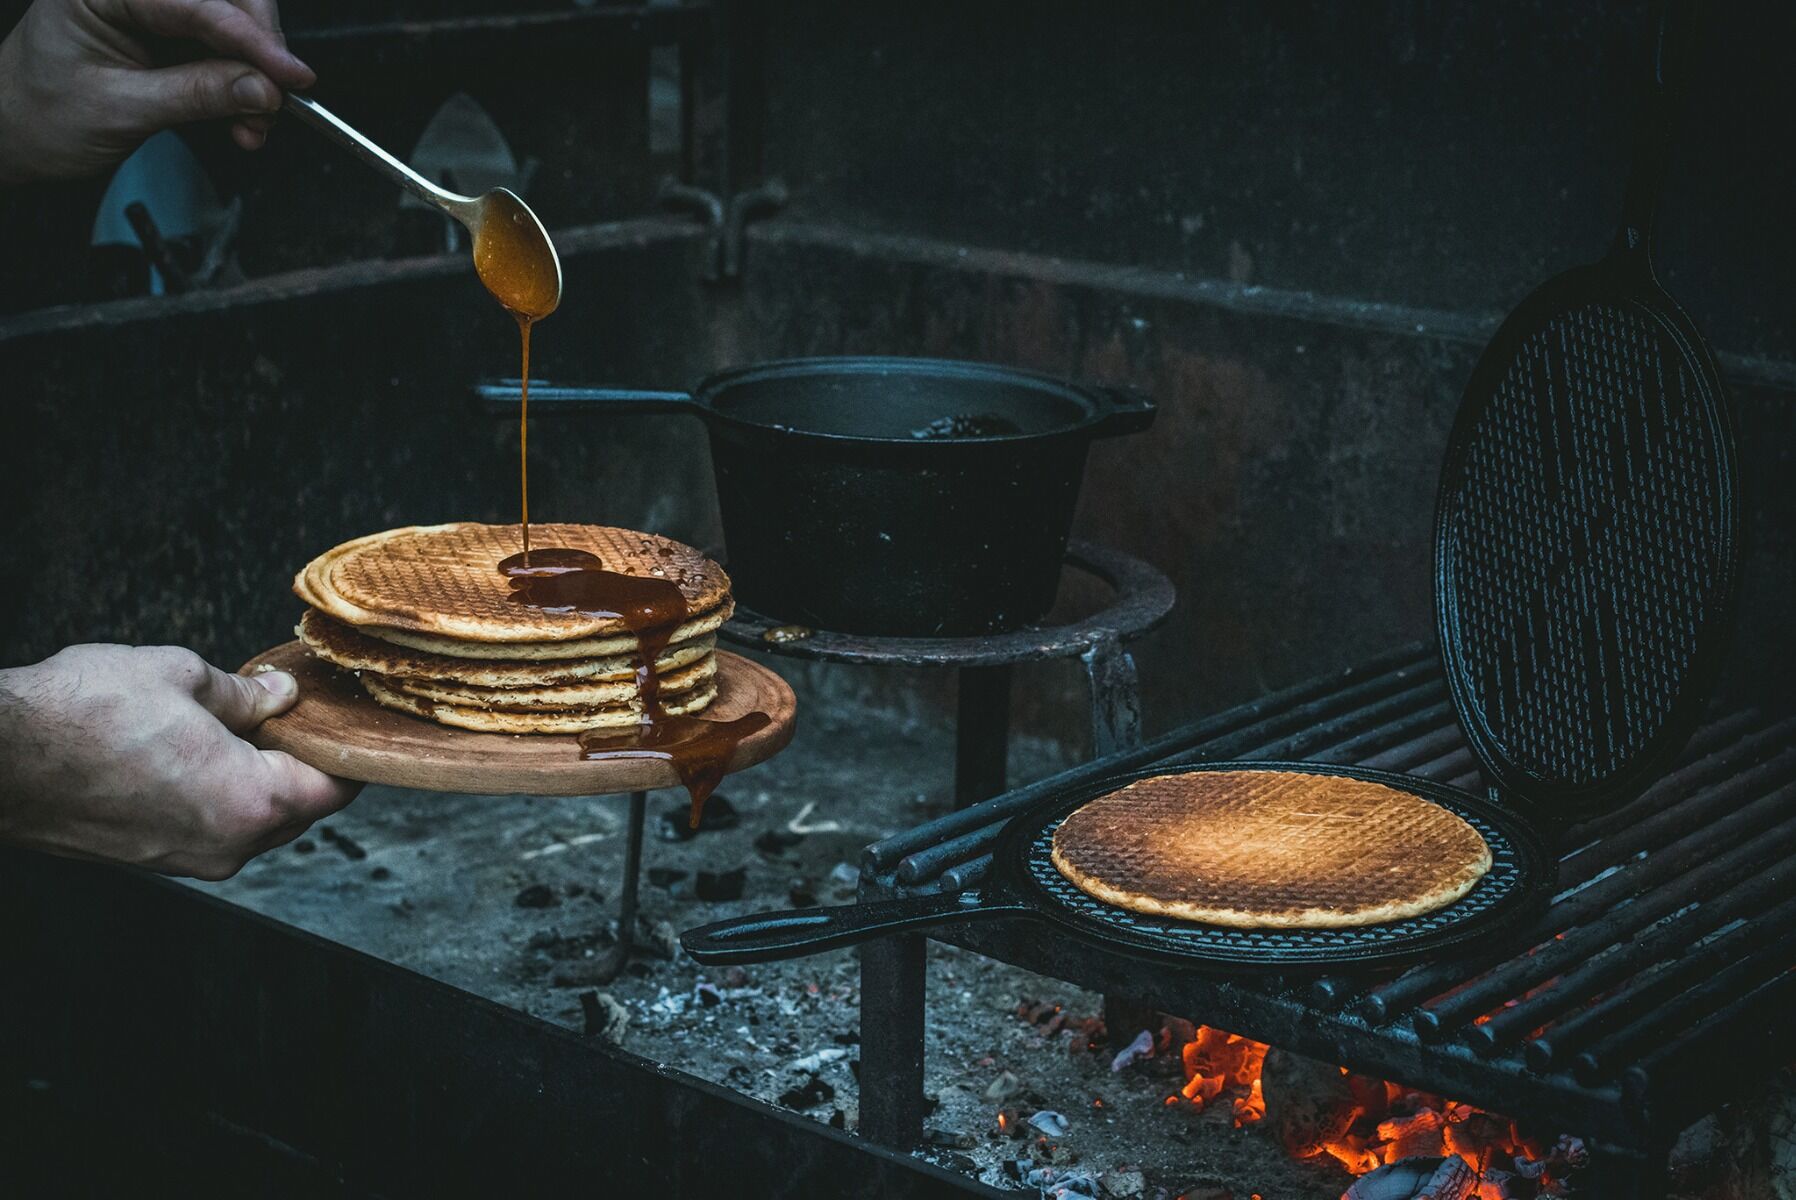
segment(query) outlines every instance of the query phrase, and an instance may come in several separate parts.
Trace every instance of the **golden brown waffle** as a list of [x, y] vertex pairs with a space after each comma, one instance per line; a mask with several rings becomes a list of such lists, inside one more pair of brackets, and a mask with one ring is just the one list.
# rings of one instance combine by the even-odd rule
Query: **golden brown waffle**
[[1380, 784], [1338, 776], [1278, 771], [1203, 771], [1152, 777], [1095, 799], [1068, 816], [1055, 832], [1052, 858], [1057, 869], [1078, 888], [1101, 900], [1132, 911], [1216, 925], [1243, 927], [1334, 928], [1374, 924], [1432, 912], [1464, 896], [1492, 866], [1483, 837], [1463, 819], [1423, 797]]
[[[553, 613], [517, 603], [497, 564], [521, 549], [520, 527], [457, 523], [390, 530], [347, 542], [314, 559], [294, 580], [294, 590], [309, 604], [343, 623], [427, 634], [474, 643], [547, 643], [628, 634], [621, 619], [577, 613]], [[680, 587], [692, 615], [704, 615], [724, 605], [730, 585], [722, 569], [693, 548], [656, 535], [602, 526], [548, 524], [532, 526], [535, 544], [587, 551], [597, 556], [607, 569], [623, 574], [664, 577]]]
[[[570, 734], [598, 728], [628, 728], [640, 720], [639, 706], [625, 705], [576, 710], [563, 713], [507, 712], [431, 701], [400, 692], [370, 674], [361, 675], [362, 686], [382, 706], [447, 725], [482, 732], [517, 734]], [[718, 695], [714, 682], [667, 703], [664, 710], [673, 715], [689, 715], [702, 711]]]
[[[585, 682], [634, 681], [637, 658], [626, 650], [607, 655], [574, 659], [517, 660], [472, 658], [408, 649], [368, 635], [310, 609], [303, 616], [295, 633], [317, 656], [340, 667], [414, 679], [433, 679], [481, 688], [537, 688]], [[706, 634], [670, 645], [656, 657], [656, 674], [664, 675], [704, 658], [714, 650], [716, 637]]]
[[[634, 678], [622, 681], [588, 681], [540, 687], [488, 688], [441, 680], [413, 679], [379, 674], [382, 682], [410, 695], [441, 702], [510, 711], [566, 711], [636, 703], [640, 692]], [[717, 669], [715, 656], [707, 655], [686, 666], [659, 676], [663, 705], [713, 679]]]

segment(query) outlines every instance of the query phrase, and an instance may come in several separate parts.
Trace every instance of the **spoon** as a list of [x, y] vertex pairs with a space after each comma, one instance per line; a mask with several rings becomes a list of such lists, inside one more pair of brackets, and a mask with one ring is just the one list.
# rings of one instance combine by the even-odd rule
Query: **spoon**
[[534, 321], [555, 312], [561, 297], [561, 272], [557, 254], [540, 220], [514, 192], [500, 187], [474, 198], [447, 191], [417, 173], [314, 100], [286, 92], [284, 106], [302, 120], [347, 149], [382, 174], [461, 223], [472, 236], [474, 262], [479, 278], [500, 303], [523, 321]]

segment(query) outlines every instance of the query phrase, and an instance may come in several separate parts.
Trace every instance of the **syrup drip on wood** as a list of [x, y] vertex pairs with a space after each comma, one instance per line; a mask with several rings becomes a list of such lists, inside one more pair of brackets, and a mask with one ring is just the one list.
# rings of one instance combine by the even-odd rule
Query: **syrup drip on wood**
[[628, 575], [607, 570], [596, 555], [573, 548], [543, 547], [503, 559], [498, 569], [510, 582], [513, 600], [548, 612], [574, 612], [619, 620], [637, 639], [635, 673], [642, 709], [637, 728], [624, 734], [610, 729], [591, 729], [578, 737], [583, 760], [660, 759], [671, 765], [691, 799], [690, 827], [697, 829], [705, 801], [721, 780], [739, 743], [771, 724], [766, 713], [751, 713], [727, 722], [667, 713], [661, 697], [661, 679], [653, 667], [690, 611], [679, 585], [661, 577]]

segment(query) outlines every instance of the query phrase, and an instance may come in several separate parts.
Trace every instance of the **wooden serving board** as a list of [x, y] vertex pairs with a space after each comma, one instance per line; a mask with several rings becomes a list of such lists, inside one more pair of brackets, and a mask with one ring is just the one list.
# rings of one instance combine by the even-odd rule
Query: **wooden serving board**
[[[260, 748], [283, 751], [329, 774], [365, 782], [440, 792], [482, 794], [601, 795], [676, 786], [680, 783], [669, 763], [652, 759], [582, 760], [575, 735], [512, 735], [459, 730], [378, 706], [352, 675], [318, 659], [296, 640], [259, 654], [239, 669], [245, 675], [266, 664], [292, 673], [299, 682], [300, 697], [292, 709], [261, 724], [248, 738]], [[790, 687], [776, 674], [741, 657], [718, 650], [717, 697], [700, 715], [723, 721], [755, 712], [767, 713], [772, 723], [740, 744], [727, 770], [731, 774], [770, 758], [788, 744], [794, 731], [796, 702]]]

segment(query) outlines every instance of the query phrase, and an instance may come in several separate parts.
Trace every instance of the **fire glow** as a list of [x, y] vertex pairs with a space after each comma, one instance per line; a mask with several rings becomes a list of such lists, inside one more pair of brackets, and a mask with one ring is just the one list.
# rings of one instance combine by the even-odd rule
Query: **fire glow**
[[[1332, 1085], [1303, 1087], [1306, 1119], [1282, 1123], [1278, 1133], [1289, 1152], [1300, 1159], [1329, 1155], [1356, 1177], [1411, 1158], [1459, 1158], [1470, 1177], [1456, 1195], [1487, 1200], [1563, 1194], [1563, 1176], [1582, 1161], [1582, 1147], [1572, 1138], [1544, 1141], [1523, 1131], [1513, 1122], [1467, 1105], [1388, 1082], [1351, 1074], [1346, 1068], [1327, 1068], [1340, 1074]], [[1265, 1076], [1268, 1045], [1209, 1027], [1170, 1021], [1161, 1033], [1168, 1051], [1187, 1027], [1192, 1031], [1177, 1049], [1187, 1082], [1165, 1103], [1205, 1108], [1228, 1103], [1237, 1128], [1266, 1120]], [[1355, 1200], [1352, 1188], [1343, 1200]]]

